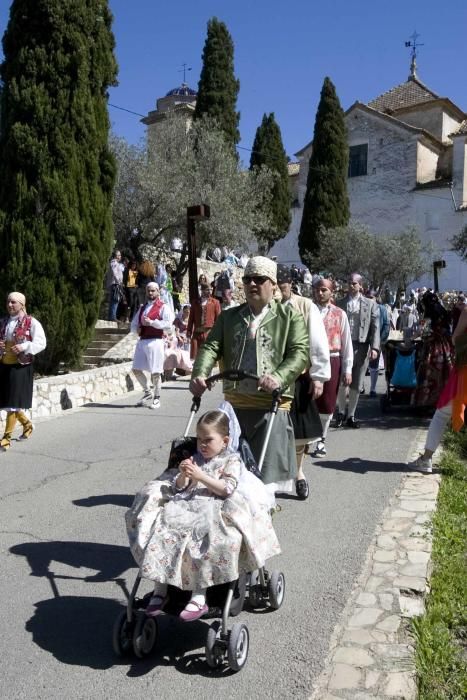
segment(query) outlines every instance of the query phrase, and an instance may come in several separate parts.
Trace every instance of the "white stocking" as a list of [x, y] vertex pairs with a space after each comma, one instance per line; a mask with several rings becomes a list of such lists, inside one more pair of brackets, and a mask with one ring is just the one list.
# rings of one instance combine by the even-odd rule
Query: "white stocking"
[[145, 392], [148, 388], [148, 383], [146, 375], [142, 370], [137, 369], [133, 369], [133, 373], [143, 389]]
[[156, 398], [160, 398], [161, 388], [161, 373], [153, 373], [151, 376], [152, 381], [154, 389], [154, 397]]
[[318, 414], [320, 415], [320, 419], [322, 426], [322, 437], [324, 441], [326, 437], [332, 417], [332, 414]]
[[349, 391], [349, 398], [347, 416], [349, 418], [354, 417], [359, 397], [359, 391], [351, 388]]

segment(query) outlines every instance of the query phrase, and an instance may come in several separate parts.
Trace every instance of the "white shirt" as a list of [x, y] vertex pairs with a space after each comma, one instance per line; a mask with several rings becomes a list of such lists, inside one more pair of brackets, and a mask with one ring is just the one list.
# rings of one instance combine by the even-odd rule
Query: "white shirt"
[[[325, 327], [319, 309], [315, 303], [307, 299], [308, 314], [307, 325], [310, 348], [309, 352], [310, 366], [309, 374], [313, 381], [327, 382], [331, 377], [331, 372], [329, 346]], [[293, 297], [287, 300], [283, 300], [282, 303], [290, 305], [299, 310], [295, 303], [294, 305]]]

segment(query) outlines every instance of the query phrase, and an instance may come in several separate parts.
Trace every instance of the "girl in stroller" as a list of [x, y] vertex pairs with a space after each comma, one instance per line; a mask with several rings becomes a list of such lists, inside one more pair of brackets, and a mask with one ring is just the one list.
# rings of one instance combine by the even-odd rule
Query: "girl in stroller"
[[198, 619], [208, 611], [205, 588], [237, 580], [240, 574], [250, 572], [263, 566], [265, 560], [279, 553], [280, 549], [267, 506], [269, 497], [261, 482], [247, 471], [230, 440], [229, 416], [222, 409], [206, 412], [199, 420], [197, 426], [197, 451], [194, 456], [181, 461], [178, 474], [168, 482], [151, 482], [138, 494], [132, 507], [125, 515], [131, 550], [140, 568], [141, 576], [155, 582], [154, 591], [146, 611], [147, 616], [153, 617], [162, 613], [168, 601], [168, 584], [191, 593], [191, 598], [179, 615], [180, 619], [187, 622]]

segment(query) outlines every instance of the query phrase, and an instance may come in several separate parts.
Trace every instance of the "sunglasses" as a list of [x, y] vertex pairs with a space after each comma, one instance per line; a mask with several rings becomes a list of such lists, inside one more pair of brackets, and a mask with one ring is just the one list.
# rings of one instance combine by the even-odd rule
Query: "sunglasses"
[[244, 276], [242, 279], [243, 283], [247, 285], [251, 283], [252, 282], [256, 285], [260, 285], [264, 284], [268, 279], [269, 281], [269, 277], [265, 276]]

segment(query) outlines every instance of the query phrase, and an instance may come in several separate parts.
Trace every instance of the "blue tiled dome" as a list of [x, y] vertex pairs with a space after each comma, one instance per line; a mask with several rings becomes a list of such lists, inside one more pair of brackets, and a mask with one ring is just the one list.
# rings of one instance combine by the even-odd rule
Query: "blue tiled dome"
[[196, 96], [197, 92], [189, 87], [186, 83], [182, 83], [182, 85], [169, 91], [165, 96], [174, 96], [178, 95], [183, 96]]

